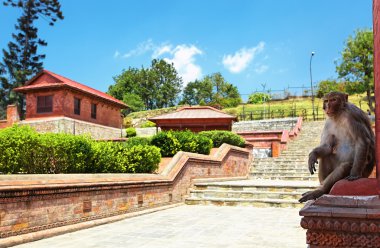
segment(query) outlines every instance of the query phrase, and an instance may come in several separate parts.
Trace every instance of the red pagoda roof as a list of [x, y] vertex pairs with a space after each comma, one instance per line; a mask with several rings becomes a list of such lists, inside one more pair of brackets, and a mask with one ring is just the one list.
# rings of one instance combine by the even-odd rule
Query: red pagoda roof
[[179, 109], [175, 112], [157, 116], [153, 117], [148, 119], [152, 121], [156, 120], [175, 119], [204, 119], [209, 118], [222, 119], [226, 119], [237, 120], [236, 116], [232, 116], [212, 107], [208, 106], [201, 106], [197, 107], [184, 107]]
[[[30, 90], [43, 89], [48, 88], [67, 87], [98, 97], [115, 104], [122, 108], [127, 108], [128, 106], [123, 102], [107, 94], [72, 80], [47, 70], [42, 70], [41, 72], [25, 83], [25, 85], [14, 89], [15, 91], [24, 93]], [[33, 84], [39, 76], [43, 75], [41, 74], [46, 74], [56, 79], [58, 81], [53, 83], [49, 82], [45, 82], [36, 84]]]

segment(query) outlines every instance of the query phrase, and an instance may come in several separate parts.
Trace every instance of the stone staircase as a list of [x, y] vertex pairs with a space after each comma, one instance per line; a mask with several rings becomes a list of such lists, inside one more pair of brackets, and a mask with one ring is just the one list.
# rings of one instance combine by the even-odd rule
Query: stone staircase
[[296, 139], [288, 143], [288, 148], [281, 153], [280, 157], [274, 158], [258, 158], [253, 160], [249, 178], [245, 180], [230, 181], [196, 182], [190, 192], [189, 198], [185, 200], [185, 204], [208, 204], [232, 206], [236, 205], [262, 207], [302, 207], [304, 204], [299, 203], [298, 200], [304, 192], [311, 190], [318, 186], [319, 182], [316, 174], [311, 176], [308, 170], [307, 163], [309, 152], [319, 144], [320, 136], [324, 122], [303, 122], [302, 131]]

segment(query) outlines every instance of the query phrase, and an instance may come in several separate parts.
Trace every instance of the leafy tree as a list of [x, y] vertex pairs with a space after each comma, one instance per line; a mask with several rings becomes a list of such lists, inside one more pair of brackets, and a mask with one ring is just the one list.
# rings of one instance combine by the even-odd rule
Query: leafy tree
[[237, 87], [225, 81], [224, 77], [219, 73], [213, 73], [215, 74], [205, 76], [202, 80], [197, 80], [193, 82], [188, 83], [183, 92], [183, 96], [181, 104], [198, 105], [220, 105], [224, 107], [235, 107], [241, 103], [241, 98], [239, 93]]
[[163, 108], [175, 106], [177, 99], [178, 95], [181, 91], [182, 85], [182, 80], [179, 76], [173, 65], [174, 64], [168, 64], [165, 60], [161, 60], [153, 59], [152, 63], [150, 71], [151, 71], [153, 79], [154, 79], [155, 87], [157, 90], [155, 105], [156, 108]]
[[321, 98], [326, 94], [332, 91], [346, 91], [346, 86], [344, 83], [340, 83], [335, 80], [324, 80], [320, 82], [319, 82], [316, 96], [320, 98]]
[[172, 63], [170, 64], [163, 60], [159, 60], [153, 59], [150, 68], [140, 68], [142, 69], [131, 68], [124, 70], [121, 74], [114, 77], [115, 84], [109, 87], [108, 93], [118, 99], [123, 101], [131, 107], [132, 111], [138, 111], [144, 109], [154, 109], [174, 106], [178, 98], [182, 85], [182, 80], [178, 75]]
[[[23, 107], [24, 103], [23, 96], [14, 92], [13, 89], [20, 86], [32, 76], [41, 70], [43, 65], [42, 61], [46, 55], [37, 53], [40, 46], [47, 46], [47, 42], [38, 37], [38, 29], [34, 24], [40, 17], [49, 22], [52, 27], [56, 21], [64, 18], [60, 9], [61, 7], [58, 0], [7, 0], [2, 3], [6, 6], [9, 6], [21, 9], [22, 13], [15, 26], [16, 32], [12, 34], [13, 41], [9, 42], [7, 49], [3, 49], [3, 61], [0, 65], [0, 92], [1, 104], [0, 108], [5, 109], [8, 104], [17, 103]], [[23, 108], [20, 109], [23, 113]]]
[[[342, 53], [342, 57], [340, 63], [337, 65], [336, 70], [339, 75], [339, 77], [345, 79], [349, 88], [352, 92], [350, 93], [362, 93], [366, 92], [368, 103], [371, 110], [374, 110], [373, 105], [373, 101], [370, 94], [374, 92], [373, 69], [373, 34], [372, 30], [366, 29], [364, 30], [357, 30], [354, 36], [351, 36], [346, 40], [345, 47]], [[357, 86], [358, 81], [361, 85], [361, 87], [353, 87], [349, 85], [353, 83]]]
[[271, 96], [269, 94], [260, 92], [257, 92], [250, 95], [249, 96], [247, 103], [254, 104], [261, 104], [266, 102], [270, 100], [271, 100]]
[[144, 103], [140, 96], [136, 94], [132, 93], [125, 93], [123, 97], [123, 102], [127, 104], [129, 108], [127, 109], [130, 110], [131, 112], [142, 111], [144, 108]]

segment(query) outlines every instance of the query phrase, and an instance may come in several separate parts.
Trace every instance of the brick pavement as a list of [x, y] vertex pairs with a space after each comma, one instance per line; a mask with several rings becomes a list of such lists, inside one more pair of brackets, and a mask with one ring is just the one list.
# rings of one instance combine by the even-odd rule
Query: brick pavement
[[272, 248], [287, 247], [291, 248], [306, 247], [305, 231], [300, 226], [300, 217], [297, 208], [269, 208], [235, 207], [199, 206], [180, 205], [181, 206], [122, 220], [120, 221], [37, 241], [17, 246], [15, 247], [42, 248], [49, 247], [69, 248], [79, 247], [83, 248], [98, 247], [158, 248], [163, 247], [168, 248], [172, 247], [191, 248], [222, 248], [226, 247], [237, 248]]

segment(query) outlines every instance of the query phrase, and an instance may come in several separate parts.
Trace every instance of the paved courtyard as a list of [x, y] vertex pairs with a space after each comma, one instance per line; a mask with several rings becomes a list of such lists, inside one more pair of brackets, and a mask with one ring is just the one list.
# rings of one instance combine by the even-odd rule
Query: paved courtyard
[[17, 246], [17, 247], [40, 248], [56, 247], [63, 248], [111, 247], [146, 248], [222, 248], [226, 247], [247, 248], [272, 248], [287, 247], [292, 248], [307, 247], [306, 242], [305, 231], [299, 226], [300, 218], [298, 208], [267, 208], [200, 206], [181, 205], [181, 206], [131, 218], [116, 222], [62, 235]]

